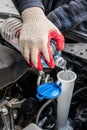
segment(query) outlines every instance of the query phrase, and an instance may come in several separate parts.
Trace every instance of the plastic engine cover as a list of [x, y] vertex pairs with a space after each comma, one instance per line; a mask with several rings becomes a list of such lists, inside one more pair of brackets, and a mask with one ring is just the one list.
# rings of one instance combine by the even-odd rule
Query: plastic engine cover
[[13, 83], [19, 79], [29, 68], [28, 64], [26, 62], [21, 54], [21, 53], [14, 49], [12, 49], [2, 45], [0, 45], [0, 89], [12, 83]]

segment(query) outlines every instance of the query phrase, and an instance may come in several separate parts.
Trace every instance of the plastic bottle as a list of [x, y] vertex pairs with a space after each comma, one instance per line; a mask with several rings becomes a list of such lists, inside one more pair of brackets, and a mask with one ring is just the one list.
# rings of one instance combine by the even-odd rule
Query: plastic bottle
[[[66, 61], [62, 56], [62, 52], [58, 50], [56, 46], [56, 42], [53, 40], [51, 40], [50, 45], [51, 51], [53, 55], [55, 66], [60, 67], [58, 68], [66, 69]], [[41, 55], [41, 61], [43, 65], [44, 68], [49, 68], [49, 67], [46, 63], [43, 57]]]
[[[10, 18], [9, 18], [5, 20], [4, 21], [2, 24], [2, 26], [0, 26], [0, 29], [2, 37], [9, 43], [19, 50], [20, 51], [19, 45], [18, 43], [19, 35], [21, 30], [22, 24], [21, 20], [17, 18], [12, 17]], [[51, 50], [54, 60], [54, 62], [56, 66], [64, 69], [66, 67], [66, 63], [65, 59], [61, 56], [61, 51], [58, 51], [57, 47], [56, 46], [56, 42], [53, 40], [51, 40], [50, 45]], [[44, 68], [49, 68], [49, 67], [46, 63], [42, 55], [41, 56], [41, 61], [43, 65]]]

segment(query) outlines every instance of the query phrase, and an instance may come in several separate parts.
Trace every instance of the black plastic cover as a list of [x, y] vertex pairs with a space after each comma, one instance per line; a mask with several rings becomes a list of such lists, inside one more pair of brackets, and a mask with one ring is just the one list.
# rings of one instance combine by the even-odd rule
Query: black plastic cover
[[0, 46], [0, 89], [9, 85], [10, 84], [14, 83], [15, 82], [21, 77], [28, 71], [29, 67], [27, 63], [23, 57], [20, 52], [14, 49], [12, 49], [8, 47], [1, 45]]

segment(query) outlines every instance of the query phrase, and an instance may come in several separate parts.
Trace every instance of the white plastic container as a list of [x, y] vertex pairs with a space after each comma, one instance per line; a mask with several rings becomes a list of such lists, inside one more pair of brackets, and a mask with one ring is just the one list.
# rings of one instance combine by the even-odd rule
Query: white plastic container
[[23, 129], [24, 130], [43, 130], [39, 128], [36, 124], [32, 123], [30, 124]]
[[58, 81], [60, 81], [62, 84], [62, 93], [60, 97], [58, 97], [57, 102], [57, 130], [73, 130], [73, 129], [69, 124], [68, 122], [67, 124], [68, 120], [67, 122], [69, 111], [70, 106], [73, 90], [75, 81], [77, 76], [76, 75], [74, 72], [68, 70], [66, 71], [62, 70], [64, 71], [60, 71], [57, 75]]

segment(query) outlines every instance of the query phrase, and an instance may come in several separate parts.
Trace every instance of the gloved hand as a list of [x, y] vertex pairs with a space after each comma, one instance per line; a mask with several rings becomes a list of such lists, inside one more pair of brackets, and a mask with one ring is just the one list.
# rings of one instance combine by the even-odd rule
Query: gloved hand
[[64, 38], [63, 36], [57, 28], [48, 20], [44, 14], [43, 10], [41, 8], [37, 7], [30, 7], [32, 8], [25, 9], [22, 13], [23, 26], [22, 27], [19, 40], [19, 44], [21, 51], [28, 63], [32, 65], [32, 67], [34, 67], [38, 69], [39, 70], [43, 69], [40, 58], [40, 54], [42, 54], [46, 62], [50, 68], [54, 68], [54, 62], [50, 49], [50, 39], [53, 38], [56, 40], [57, 44], [58, 50], [63, 50], [64, 48]]

